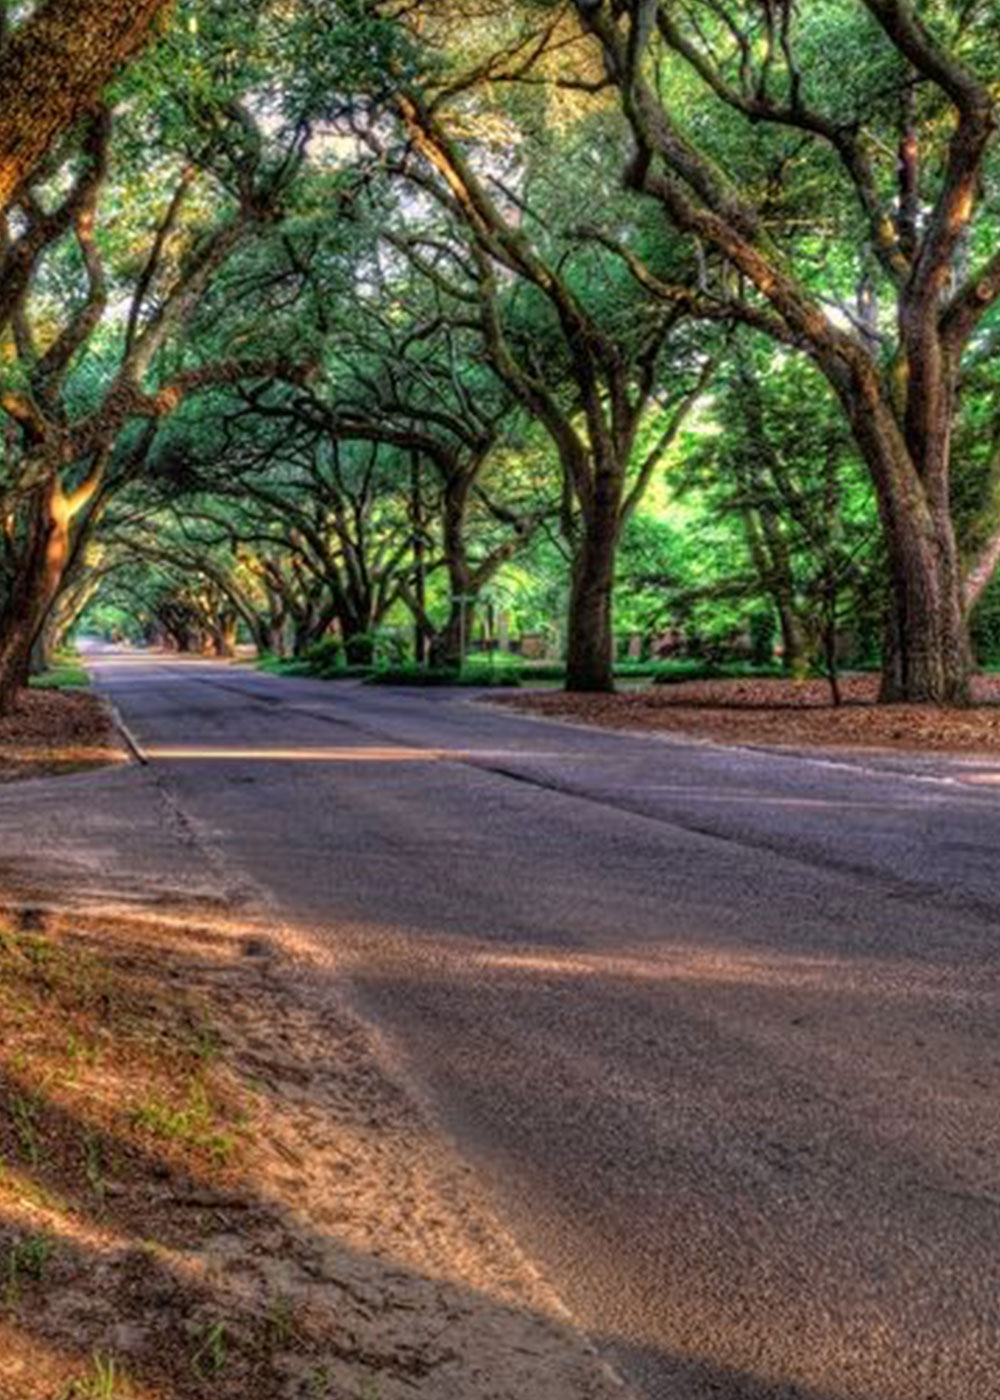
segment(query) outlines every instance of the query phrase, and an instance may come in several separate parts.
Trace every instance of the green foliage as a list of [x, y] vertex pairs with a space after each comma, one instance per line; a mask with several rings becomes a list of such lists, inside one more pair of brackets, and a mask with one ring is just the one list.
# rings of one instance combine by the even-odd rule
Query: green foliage
[[972, 614], [971, 625], [971, 636], [974, 655], [979, 665], [988, 669], [1000, 668], [1000, 580], [995, 579], [986, 590]]
[[443, 686], [516, 688], [521, 684], [522, 672], [515, 660], [505, 658], [469, 657], [462, 668], [426, 667], [411, 663], [403, 665], [378, 667], [370, 675], [366, 683], [377, 685], [428, 687], [434, 688]]
[[84, 689], [91, 685], [91, 675], [80, 665], [69, 663], [56, 665], [31, 677], [29, 683], [32, 688], [45, 690]]
[[[412, 665], [414, 623], [440, 643], [456, 595], [476, 597], [471, 645], [494, 645], [502, 612], [513, 636], [538, 633], [558, 656], [581, 526], [581, 491], [558, 457], [554, 418], [588, 442], [611, 396], [580, 381], [574, 314], [614, 349], [604, 358], [629, 366], [628, 401], [651, 365], [648, 405], [625, 470], [631, 481], [651, 453], [651, 479], [622, 531], [613, 593], [618, 677], [630, 679], [770, 674], [782, 649], [790, 665], [815, 668], [834, 633], [849, 664], [875, 664], [889, 574], [872, 490], [841, 405], [809, 358], [754, 331], [717, 326], [724, 304], [742, 296], [762, 319], [767, 308], [721, 258], [676, 233], [652, 200], [637, 200], [619, 178], [627, 124], [615, 99], [597, 88], [604, 70], [593, 45], [542, 41], [552, 6], [418, 7], [399, 18], [359, 0], [180, 0], [165, 39], [118, 79], [111, 166], [96, 220], [108, 305], [54, 387], [67, 422], [100, 411], [122, 365], [130, 298], [138, 294], [136, 327], [152, 326], [176, 287], [226, 230], [233, 243], [193, 285], [182, 316], [142, 371], [145, 391], [220, 365], [232, 371], [161, 415], [154, 443], [138, 469], [128, 465], [146, 419], [130, 418], [114, 441], [108, 485], [74, 581], [89, 569], [102, 580], [96, 597], [82, 590], [83, 628], [108, 640], [161, 641], [200, 652], [253, 640], [273, 674], [421, 685], [497, 685], [564, 678], [561, 661], [535, 663], [472, 651], [462, 671]], [[896, 291], [874, 254], [870, 229], [833, 146], [795, 122], [749, 121], [698, 76], [695, 64], [653, 36], [656, 76], [672, 116], [714, 173], [761, 209], [761, 234], [840, 327], [870, 338], [887, 376], [897, 354]], [[920, 137], [921, 200], [930, 209], [954, 128], [949, 104], [931, 81], [909, 82], [899, 53], [863, 5], [831, 0], [790, 7], [783, 42], [768, 46], [759, 5], [691, 3], [675, 18], [730, 84], [815, 108], [841, 134], [859, 131], [874, 198], [891, 208], [898, 192], [901, 100], [908, 95]], [[1000, 526], [997, 312], [990, 313], [962, 373], [951, 500], [962, 555], [970, 560]], [[436, 120], [509, 219], [510, 242], [489, 241], [498, 286], [489, 322], [529, 384], [515, 392], [484, 332], [481, 269], [461, 206], [440, 198], [393, 101], [411, 87], [436, 97]], [[87, 304], [87, 257], [69, 233], [44, 253], [31, 284], [30, 319], [42, 348]], [[921, 22], [992, 82], [996, 65], [991, 8], [926, 3]], [[984, 211], [955, 262], [955, 277], [992, 252], [1000, 163], [991, 147], [979, 193]], [[709, 351], [720, 358], [714, 378], [670, 449], [656, 453], [673, 407]], [[1000, 661], [1000, 605], [993, 585], [972, 617], [973, 645], [984, 664]], [[15, 338], [2, 378], [10, 392], [32, 389], [39, 357]], [[710, 319], [681, 318], [656, 342], [674, 288], [709, 298]], [[72, 142], [39, 187], [48, 208], [82, 164]], [[192, 181], [154, 267], [158, 231], [182, 179]], [[17, 555], [0, 551], [0, 603], [17, 576]], [[559, 274], [560, 298], [524, 270], [527, 260]], [[63, 666], [33, 684], [85, 684], [83, 673]], [[22, 447], [3, 456], [0, 488], [13, 485]], [[86, 453], [65, 470], [69, 487], [83, 478]], [[643, 660], [623, 656], [637, 634]], [[233, 365], [265, 364], [244, 380]]]
[[747, 679], [779, 676], [783, 673], [781, 666], [775, 663], [760, 665], [750, 661], [743, 662], [702, 660], [694, 658], [663, 661], [656, 667], [653, 678], [656, 684], [673, 684], [714, 679]]

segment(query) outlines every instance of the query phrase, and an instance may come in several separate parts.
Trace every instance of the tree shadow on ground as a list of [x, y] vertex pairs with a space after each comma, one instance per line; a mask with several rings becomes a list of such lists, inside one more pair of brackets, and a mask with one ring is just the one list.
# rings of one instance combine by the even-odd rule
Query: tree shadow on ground
[[[489, 1220], [439, 1155], [423, 1114], [373, 1054], [369, 1032], [345, 1012], [341, 976], [305, 957], [290, 961], [264, 934], [89, 919], [70, 921], [87, 949], [98, 950], [133, 1009], [151, 1017], [164, 986], [198, 997], [181, 1017], [184, 1040], [215, 1027], [223, 1086], [250, 1095], [241, 1148], [229, 1162], [136, 1133], [132, 1117], [97, 1118], [58, 1082], [42, 1084], [0, 1048], [0, 1292], [0, 1400], [51, 1400], [92, 1395], [84, 1381], [113, 1356], [139, 1400], [554, 1400], [603, 1400], [614, 1393], [542, 1295], [523, 1291], [515, 1255], [491, 1242]], [[578, 1103], [573, 1084], [561, 1086], [555, 1121], [538, 1118], [544, 1080], [558, 1065], [542, 1060], [534, 1077], [504, 1052], [502, 1048], [456, 1062], [456, 1104], [488, 1099], [511, 1121], [510, 1151], [564, 1150], [576, 1141], [585, 1172], [595, 1089], [610, 1096], [603, 1114], [621, 1125], [618, 1164], [640, 1184], [642, 1123], [614, 1085], [593, 1085]], [[555, 1024], [584, 990], [609, 1027], [626, 1025], [633, 1010], [627, 978], [581, 976], [556, 964], [538, 970], [468, 967], [473, 996], [458, 1011], [446, 979], [386, 974], [365, 989], [375, 999], [425, 1000], [435, 1014], [456, 1016], [471, 1042], [512, 1005]], [[838, 1389], [773, 1381], [720, 1360], [709, 1323], [700, 1342], [664, 1318], [663, 1343], [633, 1343], [611, 1309], [599, 1344], [649, 1395], [701, 1400], [884, 1400], [876, 1382]], [[614, 1261], [601, 1254], [596, 1231], [592, 1267], [614, 1283]], [[771, 1164], [788, 1189], [798, 1163], [780, 1154]], [[588, 1198], [566, 1182], [572, 1212], [589, 1212]], [[35, 1145], [17, 1128], [30, 1102]], [[35, 1242], [47, 1234], [52, 1250], [40, 1261]], [[640, 1226], [647, 1238], [659, 1228], [651, 1216]], [[526, 1169], [525, 1190], [545, 1194]], [[567, 1199], [552, 1202], [557, 1225]]]
[[[190, 1023], [191, 1005], [180, 1004], [183, 1042], [222, 1016], [210, 1092], [245, 1097], [246, 1119], [231, 1159], [217, 1156], [211, 1140], [158, 1140], [134, 1105], [115, 1115], [85, 1091], [100, 1062], [88, 1055], [54, 1074], [52, 1054], [43, 1060], [28, 1053], [34, 1041], [55, 1045], [63, 1029], [32, 1025], [0, 1052], [0, 1400], [62, 1400], [63, 1396], [156, 1400], [378, 1400], [476, 1400], [482, 1397], [606, 1397], [614, 1392], [562, 1322], [520, 1295], [509, 1250], [491, 1245], [485, 1219], [460, 1209], [460, 1181], [440, 1175], [426, 1123], [376, 1062], [363, 1030], [338, 1011], [324, 979], [301, 975], [276, 957], [266, 940], [119, 923], [111, 931], [83, 933], [89, 956], [100, 947], [115, 1003], [149, 1021], [163, 1006], [163, 987], [197, 991], [203, 1019]], [[65, 1015], [78, 1003], [40, 943], [37, 959]], [[110, 1046], [127, 1068], [122, 1085], [144, 1070], [124, 1032]], [[182, 1047], [175, 1060], [179, 1080], [191, 1070], [191, 1051]], [[86, 1003], [101, 1006], [100, 987]]]

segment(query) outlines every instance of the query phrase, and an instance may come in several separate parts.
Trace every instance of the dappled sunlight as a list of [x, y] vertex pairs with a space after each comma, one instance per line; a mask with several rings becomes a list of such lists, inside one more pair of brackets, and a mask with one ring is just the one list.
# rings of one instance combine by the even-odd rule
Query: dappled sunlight
[[[45, 1000], [53, 1014], [41, 1027], [28, 1024], [0, 997], [1, 1044], [0, 1130], [7, 1164], [0, 1174], [0, 1393], [26, 1397], [93, 1393], [90, 1379], [111, 1374], [134, 1400], [210, 1395], [216, 1400], [289, 1393], [290, 1378], [323, 1375], [322, 1395], [377, 1393], [393, 1400], [415, 1393], [465, 1400], [504, 1375], [510, 1395], [604, 1396], [604, 1380], [568, 1330], [566, 1315], [464, 1175], [452, 1152], [384, 1065], [370, 1033], [342, 1009], [330, 968], [298, 934], [267, 939], [265, 926], [203, 917], [114, 919], [21, 908], [5, 975], [16, 992], [23, 967], [26, 997]], [[158, 1073], [196, 1073], [243, 1105], [245, 1119], [225, 1162], [203, 1148], [181, 1122], [153, 1130], [131, 1102], [130, 1038], [147, 1035]], [[114, 994], [78, 997], [74, 972], [80, 959]]]
[[[153, 761], [236, 761], [330, 763], [412, 763], [463, 762], [474, 760], [513, 760], [525, 757], [520, 750], [498, 750], [412, 748], [402, 746], [288, 747], [239, 746], [235, 745], [175, 746], [156, 745], [143, 747], [144, 756]], [[555, 756], [532, 753], [532, 759]]]
[[[98, 1367], [103, 1363], [67, 1341], [61, 1344], [52, 1338], [39, 1336], [35, 1321], [0, 1315], [0, 1396], [17, 1400], [26, 1393], [25, 1386], [45, 1387], [32, 1393], [55, 1396], [67, 1400], [107, 1394], [95, 1388], [102, 1376]], [[128, 1400], [169, 1400], [162, 1391], [150, 1389], [129, 1375]], [[71, 1374], [80, 1389], [67, 1389], [67, 1378]], [[9, 1384], [17, 1389], [6, 1389]]]
[[[476, 983], [486, 974], [504, 972], [527, 978], [581, 980], [612, 983], [685, 984], [694, 986], [757, 989], [825, 997], [846, 996], [863, 999], [933, 1000], [945, 997], [971, 1005], [992, 1005], [996, 997], [987, 989], [956, 988], [950, 973], [910, 959], [868, 959], [860, 966], [855, 958], [760, 952], [737, 948], [713, 949], [667, 941], [612, 954], [559, 949], [471, 947], [466, 939], [459, 944], [431, 937], [434, 961], [448, 978]], [[402, 946], [374, 953], [358, 939], [352, 949], [351, 960], [360, 975], [378, 975], [382, 969], [405, 980], [424, 976]]]
[[129, 763], [129, 755], [119, 748], [107, 747], [103, 748], [63, 746], [57, 747], [38, 746], [34, 747], [3, 748], [0, 755], [4, 764], [18, 765], [57, 764], [95, 764]]
[[[187, 669], [208, 668], [227, 668], [241, 666], [247, 661], [247, 657], [221, 657], [189, 653], [172, 652], [153, 648], [130, 651], [115, 647], [94, 649], [88, 648], [81, 643], [79, 649], [83, 653], [88, 667], [101, 670], [115, 670], [121, 668], [157, 666], [167, 664], [181, 666]], [[266, 679], [265, 673], [255, 673], [261, 679]]]
[[[212, 1100], [231, 1104], [210, 1132], [233, 1138], [224, 1158], [215, 1159], [213, 1148], [145, 1130], [136, 1107], [168, 1091], [136, 1075], [131, 1041], [99, 1012], [92, 1030], [60, 1016], [0, 1051], [0, 1108], [31, 1104], [31, 1140], [15, 1137], [14, 1157], [0, 1171], [0, 1230], [47, 1232], [66, 1246], [109, 1260], [135, 1244], [137, 1224], [156, 1244], [156, 1266], [196, 1289], [213, 1285], [226, 1257], [211, 1247], [249, 1210], [290, 1232], [293, 1242], [312, 1240], [363, 1258], [375, 1249], [382, 1267], [412, 1272], [422, 1283], [468, 1287], [502, 1308], [519, 1306], [518, 1250], [482, 1200], [459, 1206], [458, 1162], [383, 1064], [370, 1032], [344, 1010], [333, 969], [308, 930], [284, 930], [250, 920], [148, 911], [138, 916], [95, 906], [74, 913], [32, 906], [31, 917], [47, 930], [66, 928], [69, 954], [89, 962], [97, 953], [124, 1014], [131, 1019], [150, 994], [177, 998], [182, 1021], [196, 1014], [199, 1038], [217, 1025], [202, 1068], [180, 1041], [172, 1076], [183, 1089], [184, 1074], [210, 1075]], [[536, 1313], [560, 1321], [559, 1306], [541, 1288], [531, 1302]], [[232, 1301], [254, 1302], [244, 1279], [226, 1274], [225, 1288]], [[171, 1004], [165, 998], [148, 1024], [152, 1053], [161, 1054], [158, 1019]], [[503, 1244], [507, 1263], [483, 1255], [478, 1242], [488, 1236]], [[204, 1218], [218, 1217], [205, 1240], [197, 1230], [183, 1243], [184, 1226]], [[88, 1169], [87, 1144], [102, 1172]], [[98, 1036], [92, 1052], [84, 1037]]]

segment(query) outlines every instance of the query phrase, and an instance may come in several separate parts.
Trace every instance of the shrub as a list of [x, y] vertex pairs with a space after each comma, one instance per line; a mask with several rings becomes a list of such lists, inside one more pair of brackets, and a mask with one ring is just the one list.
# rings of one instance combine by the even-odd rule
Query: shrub
[[692, 658], [668, 660], [658, 663], [653, 677], [655, 684], [676, 684], [692, 681], [722, 679], [741, 679], [779, 677], [783, 674], [779, 663], [771, 663], [763, 666], [744, 661], [734, 662], [718, 662]]
[[511, 664], [492, 667], [477, 660], [460, 669], [456, 667], [424, 667], [412, 662], [399, 665], [380, 666], [367, 677], [368, 684], [428, 687], [455, 686], [480, 687], [518, 687], [521, 682], [519, 669]]
[[344, 647], [338, 637], [326, 637], [306, 647], [299, 659], [316, 672], [333, 671], [343, 669], [345, 662]]

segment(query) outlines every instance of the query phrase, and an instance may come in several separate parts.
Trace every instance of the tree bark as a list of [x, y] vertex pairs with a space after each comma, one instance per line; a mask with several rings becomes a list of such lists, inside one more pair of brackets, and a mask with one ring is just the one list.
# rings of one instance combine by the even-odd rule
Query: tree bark
[[0, 714], [9, 712], [19, 690], [27, 684], [30, 674], [32, 652], [58, 595], [70, 554], [70, 516], [65, 495], [58, 480], [37, 488], [25, 514], [24, 541], [13, 586], [0, 613]]
[[478, 592], [469, 561], [465, 535], [469, 493], [472, 485], [472, 477], [466, 473], [456, 472], [445, 479], [441, 514], [442, 544], [450, 591], [448, 619], [431, 641], [431, 663], [438, 667], [459, 668], [465, 660]]
[[0, 46], [0, 208], [5, 208], [62, 133], [69, 129], [94, 103], [121, 64], [133, 56], [144, 43], [158, 14], [167, 9], [172, 0], [44, 0], [32, 16], [13, 29]]
[[949, 521], [944, 529], [939, 521], [937, 536], [929, 538], [910, 529], [898, 532], [888, 539], [892, 584], [886, 627], [880, 699], [883, 703], [930, 703], [961, 706], [970, 703], [971, 653], [956, 564], [954, 538]]
[[416, 605], [414, 612], [414, 654], [417, 665], [424, 665], [428, 651], [428, 637], [424, 622], [426, 614], [426, 546], [421, 474], [421, 460], [418, 451], [413, 451], [411, 455], [411, 518], [413, 533], [413, 549], [414, 575], [413, 594]]
[[620, 494], [599, 478], [598, 485], [602, 485], [583, 514], [582, 533], [573, 561], [568, 623], [566, 690], [572, 692], [612, 692], [614, 687], [613, 585], [617, 549], [621, 525]]
[[226, 613], [220, 616], [213, 622], [212, 633], [212, 643], [215, 655], [221, 659], [226, 659], [235, 657], [238, 624], [235, 615]]
[[[464, 583], [449, 570], [453, 593], [447, 620], [432, 640], [431, 649], [431, 661], [434, 666], [452, 669], [459, 669], [467, 656], [469, 640], [475, 619], [476, 602], [474, 593], [468, 583]], [[456, 601], [460, 598], [466, 601]]]
[[809, 649], [804, 629], [792, 606], [786, 600], [778, 599], [777, 604], [782, 641], [782, 669], [785, 674], [797, 679], [803, 678], [807, 674], [809, 663]]
[[[890, 596], [885, 632], [880, 700], [884, 703], [926, 703], [959, 706], [969, 704], [972, 666], [958, 550], [950, 509], [948, 482], [950, 419], [925, 426], [923, 438], [904, 442], [890, 407], [880, 395], [850, 390], [843, 394], [856, 440], [866, 460], [876, 492], [890, 570]], [[921, 453], [915, 463], [913, 449]]]

